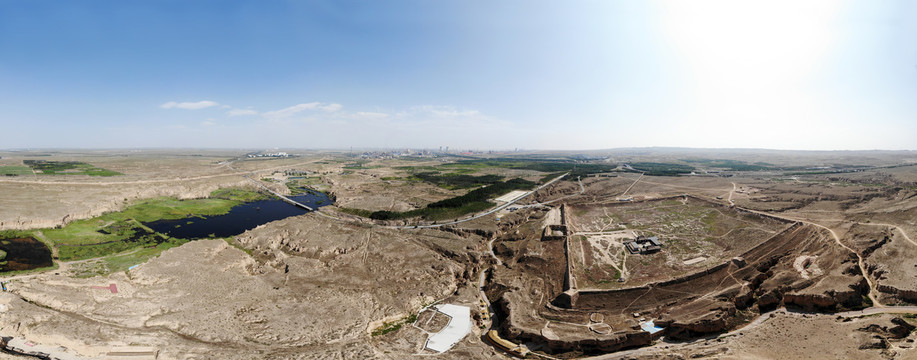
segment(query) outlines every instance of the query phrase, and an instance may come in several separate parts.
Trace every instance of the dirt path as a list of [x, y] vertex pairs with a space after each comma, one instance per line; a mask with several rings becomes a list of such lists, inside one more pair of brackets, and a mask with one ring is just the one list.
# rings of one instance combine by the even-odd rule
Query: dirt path
[[35, 236], [42, 242], [48, 246], [50, 248], [51, 252], [52, 259], [58, 258], [59, 256], [59, 251], [57, 247], [56, 246], [52, 246], [50, 245], [52, 242], [48, 240], [46, 236], [45, 236], [41, 230], [35, 232]]
[[645, 174], [645, 172], [643, 172], [620, 196], [623, 196], [629, 191], [642, 179]]
[[889, 227], [898, 230], [905, 239], [909, 242], [915, 246], [917, 246], [917, 242], [911, 239], [901, 227], [895, 225], [883, 223], [871, 223], [857, 222], [858, 225], [863, 225], [884, 226]]
[[685, 341], [670, 341], [662, 340], [653, 345], [637, 349], [584, 358], [591, 360], [600, 360], [627, 359], [633, 358], [653, 352], [664, 350], [672, 350], [689, 346], [702, 342], [714, 339], [734, 336], [738, 336], [742, 333], [756, 328], [777, 314], [801, 316], [806, 315], [828, 316], [833, 317], [841, 316], [846, 317], [866, 316], [876, 314], [901, 314], [917, 313], [917, 306], [901, 306], [899, 307], [872, 307], [861, 310], [836, 313], [832, 314], [811, 313], [805, 312], [787, 310], [786, 308], [779, 308], [762, 314], [749, 324], [726, 333], [703, 337], [697, 339]]
[[795, 221], [814, 226], [827, 230], [834, 239], [837, 244], [847, 250], [853, 253], [857, 256], [861, 273], [869, 286], [869, 291], [868, 296], [876, 307], [884, 307], [884, 305], [880, 303], [874, 293], [875, 289], [875, 285], [869, 276], [865, 266], [863, 257], [857, 252], [848, 246], [842, 243], [839, 237], [834, 230], [826, 226], [803, 219], [794, 218], [750, 209], [740, 208], [742, 210], [763, 215], [776, 217], [791, 221]]
[[695, 190], [712, 191], [716, 190], [718, 189], [712, 188], [703, 188], [686, 186], [676, 185], [661, 183], [654, 182], [643, 180], [642, 182], [644, 183], [662, 186], [664, 186], [676, 188], [691, 189]]
[[60, 261], [54, 263], [58, 265], [57, 267], [25, 274], [1, 278], [5, 282], [15, 280], [19, 280], [30, 279], [45, 274], [53, 272], [62, 274], [69, 271], [72, 266], [75, 265], [92, 261], [100, 260], [110, 256], [123, 256], [133, 254], [143, 249], [141, 248], [136, 248], [125, 252], [109, 255], [107, 256], [66, 262]]
[[836, 243], [857, 256], [859, 265], [861, 272], [869, 287], [869, 291], [868, 296], [876, 307], [885, 307], [874, 294], [875, 289], [875, 285], [869, 276], [865, 266], [863, 258], [860, 254], [841, 242], [840, 239], [834, 230], [822, 225], [810, 222], [804, 221], [803, 222], [828, 230], [834, 239]]
[[733, 187], [732, 190], [730, 190], [727, 200], [730, 204], [734, 205], [734, 203], [732, 199], [734, 193], [737, 189], [737, 186], [735, 182], [732, 182]]
[[496, 260], [498, 266], [499, 265], [503, 265], [502, 261], [496, 256], [493, 250], [493, 244], [496, 239], [496, 237], [495, 237], [488, 242], [488, 251], [491, 256]]
[[629, 275], [626, 264], [628, 252], [627, 250], [623, 251], [623, 258], [621, 264], [621, 278], [624, 278], [626, 282], [626, 280], [629, 276]]
[[[799, 222], [806, 224], [815, 226], [826, 230], [830, 233], [837, 245], [840, 246], [856, 255], [858, 260], [858, 265], [863, 276], [869, 286], [869, 291], [868, 296], [876, 307], [885, 307], [880, 303], [875, 295], [875, 284], [869, 276], [862, 255], [843, 243], [834, 230], [826, 226], [803, 219], [796, 218], [750, 209], [735, 207], [738, 209], [757, 214], [766, 216], [770, 216], [790, 221]], [[688, 187], [643, 181], [646, 183], [664, 186], [687, 188], [693, 188]], [[905, 236], [910, 242], [910, 237]], [[737, 184], [733, 183], [734, 189]], [[899, 229], [904, 235], [903, 230]], [[711, 190], [709, 189], [700, 189], [703, 190]], [[912, 241], [912, 243], [917, 244]]]

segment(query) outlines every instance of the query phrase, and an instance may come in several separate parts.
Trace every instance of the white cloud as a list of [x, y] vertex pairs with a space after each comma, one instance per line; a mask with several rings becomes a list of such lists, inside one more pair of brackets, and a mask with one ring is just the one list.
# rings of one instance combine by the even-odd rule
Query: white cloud
[[165, 103], [159, 106], [164, 109], [171, 109], [175, 108], [189, 110], [197, 110], [211, 107], [221, 105], [218, 103], [213, 101], [203, 100], [205, 101], [191, 102], [177, 102], [171, 101]]
[[335, 112], [341, 109], [343, 105], [335, 103], [327, 104], [317, 102], [299, 104], [275, 111], [264, 112], [263, 116], [269, 118], [281, 118], [288, 117], [300, 112], [307, 110], [321, 110], [327, 112]]
[[350, 117], [354, 119], [370, 119], [368, 120], [377, 119], [381, 119], [389, 117], [389, 114], [377, 112], [357, 112], [353, 114]]
[[238, 116], [244, 116], [257, 115], [258, 113], [257, 111], [250, 109], [234, 109], [227, 111], [226, 114], [231, 117]]
[[327, 112], [334, 112], [339, 111], [342, 107], [342, 105], [337, 103], [333, 103], [318, 107], [320, 109]]
[[422, 106], [415, 106], [410, 108], [410, 112], [418, 114], [425, 114], [444, 118], [467, 117], [476, 117], [482, 115], [478, 110], [459, 110], [451, 106], [424, 105]]
[[216, 125], [216, 123], [215, 119], [211, 118], [209, 118], [202, 122], [201, 123], [202, 126], [212, 126]]

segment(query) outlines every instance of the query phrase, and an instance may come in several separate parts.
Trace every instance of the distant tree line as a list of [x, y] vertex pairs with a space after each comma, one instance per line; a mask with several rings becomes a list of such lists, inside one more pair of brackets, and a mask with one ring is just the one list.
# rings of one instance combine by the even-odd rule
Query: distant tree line
[[637, 170], [645, 172], [646, 175], [655, 176], [676, 176], [680, 174], [689, 174], [696, 169], [692, 166], [680, 164], [668, 163], [644, 162], [637, 162], [635, 163], [628, 163], [631, 167]]
[[375, 211], [368, 216], [372, 219], [381, 220], [389, 220], [419, 217], [436, 220], [449, 216], [461, 215], [486, 209], [494, 205], [487, 200], [513, 190], [525, 190], [533, 188], [537, 183], [519, 178], [515, 178], [504, 182], [502, 181], [473, 190], [463, 195], [439, 201], [429, 204], [423, 208], [404, 212], [382, 211]]
[[503, 180], [503, 176], [489, 174], [477, 176], [464, 174], [440, 174], [433, 172], [424, 172], [412, 175], [419, 179], [445, 188], [454, 189], [460, 189], [469, 188], [498, 183]]

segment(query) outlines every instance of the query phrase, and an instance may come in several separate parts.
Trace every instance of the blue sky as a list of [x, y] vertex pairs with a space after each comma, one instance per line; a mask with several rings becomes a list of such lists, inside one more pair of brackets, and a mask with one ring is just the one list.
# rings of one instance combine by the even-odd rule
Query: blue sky
[[145, 1], [0, 1], [0, 148], [77, 147], [240, 147], [264, 148], [435, 147], [490, 149], [593, 149], [642, 146], [661, 146], [799, 149], [917, 149], [917, 1], [661, 1], [651, 2], [621, 1]]

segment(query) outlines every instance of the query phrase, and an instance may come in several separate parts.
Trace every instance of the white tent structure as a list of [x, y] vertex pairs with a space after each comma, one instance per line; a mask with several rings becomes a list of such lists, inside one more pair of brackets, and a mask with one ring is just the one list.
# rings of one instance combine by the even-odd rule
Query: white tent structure
[[441, 353], [447, 351], [464, 338], [471, 330], [472, 325], [471, 320], [471, 311], [470, 307], [448, 304], [444, 304], [433, 306], [436, 310], [450, 317], [449, 323], [441, 330], [437, 333], [430, 336], [427, 341], [426, 348]]

